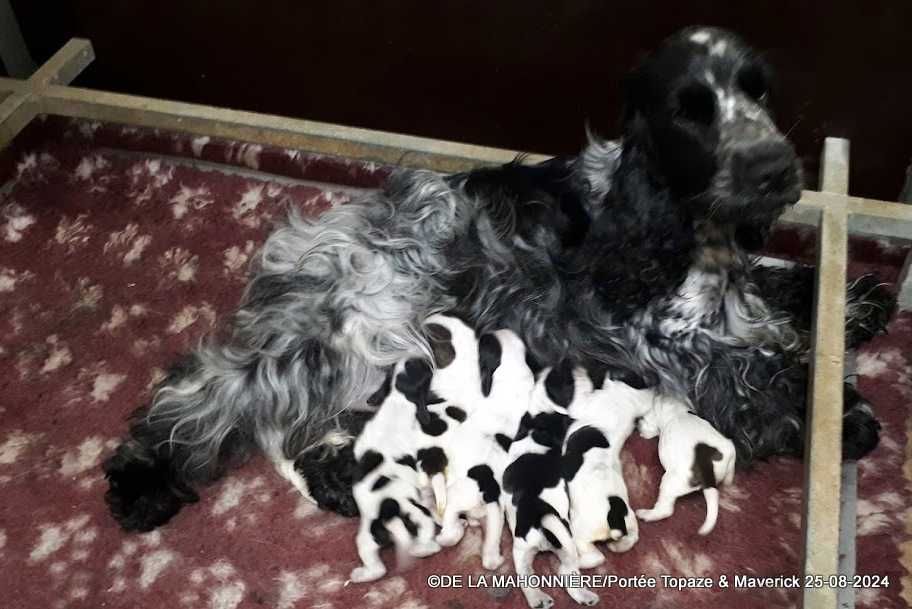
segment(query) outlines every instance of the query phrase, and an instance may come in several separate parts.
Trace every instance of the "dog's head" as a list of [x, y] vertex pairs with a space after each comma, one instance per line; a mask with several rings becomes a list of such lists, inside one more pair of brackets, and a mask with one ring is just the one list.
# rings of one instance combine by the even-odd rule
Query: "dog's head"
[[771, 72], [762, 59], [736, 36], [724, 30], [705, 27], [687, 28], [667, 40], [630, 75], [626, 84], [625, 138], [645, 155], [655, 178], [663, 182], [679, 201], [690, 206], [695, 218], [710, 217], [720, 223], [737, 223], [773, 220], [785, 208], [799, 200], [802, 184], [801, 172], [794, 149], [773, 122], [769, 107]]

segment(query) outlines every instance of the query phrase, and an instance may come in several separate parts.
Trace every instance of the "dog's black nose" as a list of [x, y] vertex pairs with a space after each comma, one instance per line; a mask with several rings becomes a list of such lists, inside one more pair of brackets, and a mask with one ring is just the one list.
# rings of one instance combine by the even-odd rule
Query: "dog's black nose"
[[735, 151], [733, 157], [733, 172], [737, 182], [744, 189], [748, 189], [762, 195], [779, 192], [790, 186], [795, 174], [795, 154], [792, 148], [787, 142], [779, 141], [767, 141], [746, 146]]

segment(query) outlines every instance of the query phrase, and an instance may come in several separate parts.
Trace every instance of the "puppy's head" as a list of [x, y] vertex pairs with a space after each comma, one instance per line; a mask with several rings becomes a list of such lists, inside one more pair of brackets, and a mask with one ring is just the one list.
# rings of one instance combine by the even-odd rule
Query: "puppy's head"
[[769, 107], [771, 72], [762, 59], [733, 34], [717, 28], [697, 27], [687, 29], [668, 39], [630, 75], [626, 83], [625, 138], [644, 154], [655, 179], [668, 187], [681, 203], [688, 205], [696, 218], [710, 218], [719, 223], [763, 222], [775, 219], [783, 209], [799, 200], [802, 186], [801, 172], [794, 149], [773, 122]]

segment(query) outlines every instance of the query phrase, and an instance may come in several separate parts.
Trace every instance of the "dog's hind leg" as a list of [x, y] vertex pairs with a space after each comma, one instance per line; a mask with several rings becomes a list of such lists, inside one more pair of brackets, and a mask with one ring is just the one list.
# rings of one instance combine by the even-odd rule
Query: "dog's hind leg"
[[678, 498], [695, 490], [690, 484], [687, 476], [676, 475], [672, 472], [666, 470], [660, 483], [659, 495], [653, 508], [636, 510], [636, 516], [647, 523], [667, 518], [673, 514], [675, 503]]
[[[521, 579], [525, 579], [534, 574], [533, 565], [534, 558], [538, 552], [537, 548], [522, 538], [513, 536], [513, 557], [515, 574]], [[553, 598], [542, 590], [525, 585], [520, 587], [530, 609], [550, 609], [554, 604]]]
[[[554, 546], [554, 551], [560, 560], [559, 573], [563, 576], [569, 578], [570, 576], [579, 575], [580, 564], [576, 546], [570, 532], [561, 520], [552, 514], [547, 514], [542, 519], [542, 527], [551, 532], [558, 541], [558, 545]], [[579, 604], [589, 606], [598, 603], [599, 596], [587, 588], [569, 586], [565, 588], [572, 599]]]
[[494, 501], [485, 504], [485, 527], [482, 554], [482, 564], [485, 569], [490, 570], [496, 570], [502, 565], [504, 558], [500, 549], [500, 545], [504, 522], [504, 515], [503, 510], [498, 501]]

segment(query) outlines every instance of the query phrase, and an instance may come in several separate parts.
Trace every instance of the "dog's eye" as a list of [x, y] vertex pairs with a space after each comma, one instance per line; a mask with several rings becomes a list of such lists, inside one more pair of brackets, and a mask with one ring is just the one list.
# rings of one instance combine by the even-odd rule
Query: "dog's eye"
[[755, 64], [750, 64], [741, 70], [738, 74], [738, 85], [748, 96], [757, 101], [763, 101], [766, 97], [768, 92], [768, 88], [765, 75], [761, 67]]
[[679, 90], [677, 95], [678, 107], [678, 115], [690, 121], [706, 126], [711, 125], [714, 119], [716, 110], [716, 98], [713, 92], [707, 87], [701, 84], [694, 83], [686, 86]]

